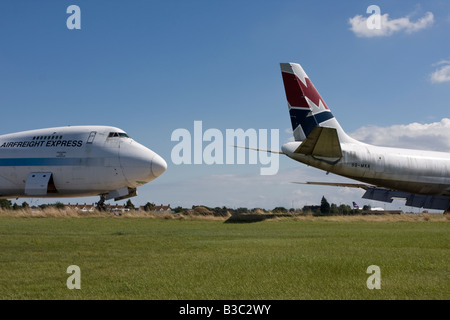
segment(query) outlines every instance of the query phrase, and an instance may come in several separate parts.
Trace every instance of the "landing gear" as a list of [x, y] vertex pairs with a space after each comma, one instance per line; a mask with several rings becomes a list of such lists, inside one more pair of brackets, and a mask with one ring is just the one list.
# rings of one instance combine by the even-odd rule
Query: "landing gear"
[[105, 211], [106, 210], [105, 201], [106, 200], [105, 195], [100, 195], [100, 199], [99, 202], [97, 202], [96, 206], [97, 210], [101, 211]]

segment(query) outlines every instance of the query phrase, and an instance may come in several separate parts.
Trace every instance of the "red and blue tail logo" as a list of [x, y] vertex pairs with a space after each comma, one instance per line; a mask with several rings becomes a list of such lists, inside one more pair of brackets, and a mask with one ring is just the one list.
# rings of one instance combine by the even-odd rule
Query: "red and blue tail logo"
[[286, 96], [288, 103], [292, 126], [294, 133], [295, 140], [300, 141], [305, 139], [315, 127], [328, 120], [334, 117], [325, 102], [321, 97], [308, 77], [300, 65], [292, 63], [280, 63]]

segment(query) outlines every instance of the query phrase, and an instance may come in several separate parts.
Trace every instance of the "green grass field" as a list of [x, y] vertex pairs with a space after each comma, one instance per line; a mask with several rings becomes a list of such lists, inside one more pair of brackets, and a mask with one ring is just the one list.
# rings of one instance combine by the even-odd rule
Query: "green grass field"
[[[0, 299], [257, 299], [450, 299], [450, 221], [377, 221], [311, 218], [307, 219], [283, 219], [253, 223], [225, 223], [221, 220], [169, 219], [113, 217], [109, 218], [20, 218], [0, 216]], [[366, 268], [371, 265], [378, 265], [381, 271], [381, 289], [368, 290]], [[71, 264], [81, 268], [81, 289], [68, 290], [66, 282], [69, 275], [66, 271]]]

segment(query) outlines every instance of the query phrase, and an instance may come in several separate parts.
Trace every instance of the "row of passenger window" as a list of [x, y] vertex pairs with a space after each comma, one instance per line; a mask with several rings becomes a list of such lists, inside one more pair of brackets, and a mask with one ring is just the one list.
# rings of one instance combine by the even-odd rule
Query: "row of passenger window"
[[57, 136], [53, 135], [51, 136], [34, 136], [32, 140], [61, 140], [62, 138], [62, 136]]
[[[31, 139], [34, 140], [61, 140], [62, 138], [62, 136], [57, 136], [54, 135], [50, 136], [35, 136]], [[110, 132], [108, 136], [108, 138], [115, 137], [122, 137], [129, 138], [129, 137], [126, 133], [120, 132]]]

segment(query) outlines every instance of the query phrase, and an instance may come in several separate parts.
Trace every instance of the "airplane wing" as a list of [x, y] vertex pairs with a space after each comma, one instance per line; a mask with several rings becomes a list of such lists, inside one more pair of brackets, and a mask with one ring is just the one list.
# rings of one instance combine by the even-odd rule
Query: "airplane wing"
[[431, 209], [445, 210], [450, 207], [450, 197], [446, 196], [437, 196], [416, 194], [388, 189], [366, 184], [341, 183], [323, 182], [294, 182], [292, 183], [301, 184], [316, 185], [329, 186], [346, 187], [361, 188], [367, 190], [361, 198], [385, 202], [392, 203], [394, 199], [402, 199], [406, 200], [405, 206], [421, 207]]

